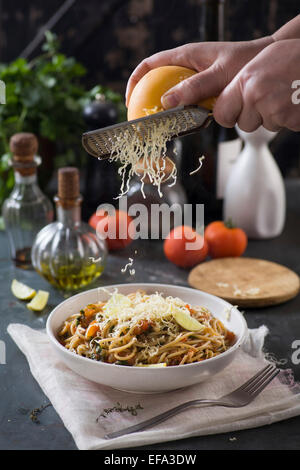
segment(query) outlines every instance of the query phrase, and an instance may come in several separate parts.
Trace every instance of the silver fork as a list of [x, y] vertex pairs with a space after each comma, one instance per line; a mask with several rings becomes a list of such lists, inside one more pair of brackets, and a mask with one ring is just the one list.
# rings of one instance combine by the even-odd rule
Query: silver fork
[[105, 436], [105, 439], [113, 439], [128, 434], [137, 432], [153, 426], [164, 421], [169, 418], [185, 410], [195, 406], [206, 407], [213, 406], [236, 407], [236, 408], [246, 406], [254, 400], [277, 375], [281, 371], [273, 365], [269, 364], [237, 389], [230, 393], [216, 400], [202, 399], [198, 399], [187, 402], [173, 408], [161, 414], [140, 423], [118, 431], [110, 433]]

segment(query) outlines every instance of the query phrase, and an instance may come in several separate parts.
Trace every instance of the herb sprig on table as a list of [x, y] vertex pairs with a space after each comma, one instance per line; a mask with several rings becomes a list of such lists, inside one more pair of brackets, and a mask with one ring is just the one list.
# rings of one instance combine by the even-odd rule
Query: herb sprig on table
[[25, 415], [29, 415], [29, 417], [33, 423], [38, 424], [40, 424], [40, 422], [38, 418], [38, 416], [42, 414], [44, 410], [53, 405], [50, 403], [46, 403], [48, 404], [42, 405], [39, 407], [31, 410], [24, 408], [19, 408], [18, 411], [20, 414]]
[[53, 405], [50, 404], [52, 403], [47, 403], [49, 404], [43, 405], [41, 407], [33, 409], [30, 414], [30, 418], [33, 423], [38, 424], [41, 422], [38, 420], [38, 416], [41, 415], [44, 410]]
[[102, 413], [97, 417], [96, 422], [99, 422], [100, 418], [107, 418], [109, 414], [116, 412], [118, 413], [122, 413], [127, 412], [133, 416], [137, 416], [139, 410], [143, 410], [144, 408], [138, 403], [137, 405], [131, 406], [125, 405], [127, 406], [122, 406], [118, 401], [116, 405], [110, 408], [108, 408], [104, 409]]

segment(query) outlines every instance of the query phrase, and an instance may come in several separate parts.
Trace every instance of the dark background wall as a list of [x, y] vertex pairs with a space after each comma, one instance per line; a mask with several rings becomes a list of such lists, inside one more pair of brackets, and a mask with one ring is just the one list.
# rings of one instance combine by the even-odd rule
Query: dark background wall
[[[199, 40], [199, 31], [201, 19], [201, 0], [77, 0], [52, 30], [63, 40], [63, 48], [66, 53], [74, 56], [88, 67], [89, 73], [87, 79], [90, 85], [100, 82], [105, 85], [110, 85], [115, 91], [124, 92], [128, 76], [135, 66], [146, 56], [160, 50], [175, 47], [184, 43]], [[0, 0], [0, 62], [6, 62], [12, 60], [20, 55], [37, 34], [39, 30], [60, 7], [64, 4], [64, 0]], [[247, 40], [271, 33], [290, 19], [299, 13], [299, 0], [226, 0], [227, 15], [225, 35], [227, 40]]]
[[[88, 73], [85, 79], [89, 87], [99, 84], [109, 86], [115, 91], [124, 94], [127, 80], [132, 70], [143, 58], [160, 50], [171, 48], [189, 42], [198, 41], [201, 36], [201, 12], [202, 0], [77, 0], [52, 29], [62, 41], [62, 50], [67, 54], [74, 56], [86, 66]], [[0, 0], [0, 62], [7, 62], [17, 58], [36, 36], [44, 24], [66, 3], [62, 0]], [[270, 34], [299, 13], [299, 0], [226, 0], [225, 40], [246, 40]], [[273, 143], [273, 151], [284, 176], [299, 176], [300, 134], [283, 130]], [[40, 51], [38, 46], [28, 57], [32, 57]]]

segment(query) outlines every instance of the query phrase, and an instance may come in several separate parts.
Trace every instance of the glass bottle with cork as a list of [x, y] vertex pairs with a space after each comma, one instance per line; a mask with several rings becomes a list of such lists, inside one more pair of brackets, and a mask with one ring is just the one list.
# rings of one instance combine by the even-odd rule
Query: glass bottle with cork
[[10, 138], [10, 150], [12, 154], [11, 164], [14, 170], [15, 184], [12, 192], [3, 204], [2, 213], [9, 242], [11, 257], [15, 264], [19, 268], [28, 269], [32, 267], [31, 260], [31, 251], [33, 243], [37, 233], [46, 225], [52, 221], [54, 216], [53, 206], [51, 202], [41, 190], [38, 184], [37, 177], [37, 169], [42, 160], [37, 156], [38, 146], [38, 141], [35, 135], [31, 133], [17, 133]]
[[32, 263], [37, 272], [66, 296], [80, 290], [94, 281], [103, 273], [107, 254], [106, 242], [86, 223], [81, 221], [81, 207], [82, 199], [79, 186], [79, 169], [72, 167], [65, 167], [58, 170], [58, 193], [55, 199], [57, 215], [57, 221], [43, 228], [38, 234], [32, 249]]

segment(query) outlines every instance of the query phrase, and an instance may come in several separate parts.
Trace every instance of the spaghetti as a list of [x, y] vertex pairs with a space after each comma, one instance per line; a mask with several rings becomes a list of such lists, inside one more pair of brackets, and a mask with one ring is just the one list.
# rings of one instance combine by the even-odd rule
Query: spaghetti
[[126, 296], [115, 292], [107, 302], [100, 302], [88, 305], [78, 313], [71, 316], [65, 321], [58, 333], [61, 344], [73, 353], [95, 360], [113, 364], [133, 366], [170, 366], [188, 364], [197, 362], [214, 357], [224, 352], [234, 343], [235, 335], [225, 327], [223, 323], [212, 315], [208, 309], [198, 306], [191, 306], [178, 298], [170, 297], [164, 297], [159, 293], [148, 295], [142, 291], [137, 291]]

